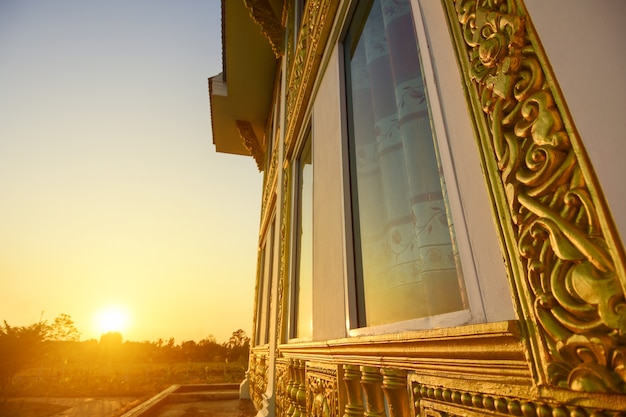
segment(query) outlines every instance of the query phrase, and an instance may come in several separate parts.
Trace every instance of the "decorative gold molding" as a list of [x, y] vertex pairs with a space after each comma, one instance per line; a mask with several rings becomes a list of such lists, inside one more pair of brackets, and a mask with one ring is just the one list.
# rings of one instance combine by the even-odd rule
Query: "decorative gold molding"
[[504, 389], [509, 390], [516, 388], [521, 392], [527, 392], [533, 383], [522, 343], [517, 332], [517, 322], [499, 322], [444, 329], [428, 330], [391, 335], [357, 337], [320, 342], [285, 344], [279, 346], [280, 355], [290, 359], [307, 360], [311, 359], [331, 361], [335, 363], [373, 367], [387, 367], [418, 372], [424, 377], [458, 379], [459, 374], [464, 376], [460, 384], [479, 384], [486, 392], [497, 393]]
[[626, 393], [626, 280], [624, 253], [592, 168], [556, 83], [550, 67], [521, 0], [444, 0], [475, 123], [479, 144], [499, 223], [517, 305], [528, 334], [537, 384], [590, 392]]
[[311, 92], [317, 71], [320, 65], [323, 50], [327, 41], [333, 21], [333, 17], [338, 7], [340, 2], [335, 0], [307, 0], [306, 6], [293, 60], [289, 61], [288, 85], [287, 90], [286, 107], [285, 155], [287, 159], [293, 150], [294, 138], [297, 133], [297, 127], [301, 125]]
[[264, 179], [264, 186], [262, 199], [261, 215], [262, 223], [266, 221], [268, 213], [268, 209], [271, 205], [272, 198], [276, 193], [276, 187], [278, 163], [279, 145], [279, 132], [277, 132], [274, 137], [275, 137], [273, 144], [273, 150], [271, 151], [269, 168]]
[[283, 45], [284, 29], [281, 22], [281, 18], [277, 17], [268, 0], [244, 0], [246, 7], [249, 9], [251, 17], [261, 28], [263, 34], [269, 41], [276, 58], [280, 58], [283, 53]]
[[293, 65], [295, 34], [299, 28], [296, 28], [295, 21], [295, 6], [294, 2], [288, 1], [283, 10], [283, 22], [285, 26], [286, 38], [286, 43], [285, 47], [284, 58], [286, 61], [286, 72], [285, 76], [287, 80], [289, 80]]
[[434, 416], [441, 417], [464, 416], [477, 417], [481, 416], [572, 417], [624, 417], [624, 401], [602, 398], [592, 406], [575, 396], [558, 400], [542, 396], [533, 389], [500, 389], [496, 392], [486, 393], [482, 391], [483, 386], [480, 382], [468, 383], [462, 374], [456, 376], [457, 385], [453, 387], [447, 384], [452, 380], [432, 378], [434, 382], [425, 382], [420, 372], [408, 372], [400, 367], [359, 365], [344, 362], [345, 357], [325, 356], [322, 363], [315, 359], [278, 358], [277, 363], [276, 416], [314, 416], [335, 417], [341, 414], [345, 417], [377, 417]]
[[252, 124], [248, 121], [240, 120], [236, 120], [236, 125], [245, 147], [249, 150], [255, 161], [260, 172], [264, 171], [265, 153], [265, 147], [263, 143], [259, 141], [252, 127]]
[[574, 404], [570, 405], [552, 403], [544, 401], [502, 396], [494, 396], [468, 390], [457, 390], [442, 386], [420, 384], [412, 380], [410, 389], [412, 397], [413, 415], [422, 417], [431, 416], [467, 416], [476, 417], [488, 415], [493, 416], [529, 416], [540, 417], [544, 416], [563, 417], [575, 416], [579, 417], [622, 416], [625, 414], [608, 409], [583, 407]]
[[290, 217], [291, 197], [291, 170], [288, 164], [283, 170], [283, 190], [282, 195], [283, 197], [280, 239], [280, 264], [278, 278], [277, 310], [276, 333], [276, 342], [277, 350], [281, 343], [285, 342], [288, 338], [288, 333], [286, 315], [289, 314], [289, 296], [285, 296], [289, 289], [289, 267], [290, 239], [289, 239], [291, 227]]

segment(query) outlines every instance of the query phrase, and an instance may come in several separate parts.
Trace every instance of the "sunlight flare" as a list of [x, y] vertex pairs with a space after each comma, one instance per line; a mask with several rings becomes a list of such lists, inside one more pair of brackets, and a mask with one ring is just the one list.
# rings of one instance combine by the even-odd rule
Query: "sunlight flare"
[[127, 310], [120, 306], [107, 306], [98, 312], [96, 319], [96, 323], [97, 329], [100, 334], [111, 332], [119, 332], [121, 333], [126, 330], [130, 323], [130, 316]]

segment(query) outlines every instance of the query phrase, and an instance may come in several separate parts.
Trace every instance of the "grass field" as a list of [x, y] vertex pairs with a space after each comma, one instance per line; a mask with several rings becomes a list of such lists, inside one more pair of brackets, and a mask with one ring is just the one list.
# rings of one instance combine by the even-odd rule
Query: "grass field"
[[16, 376], [3, 394], [7, 397], [56, 397], [113, 396], [143, 397], [155, 394], [173, 384], [189, 384], [231, 382], [239, 382], [243, 380], [245, 371], [245, 363], [205, 362], [159, 363], [123, 363], [95, 364], [75, 363], [56, 368], [34, 367], [23, 371]]

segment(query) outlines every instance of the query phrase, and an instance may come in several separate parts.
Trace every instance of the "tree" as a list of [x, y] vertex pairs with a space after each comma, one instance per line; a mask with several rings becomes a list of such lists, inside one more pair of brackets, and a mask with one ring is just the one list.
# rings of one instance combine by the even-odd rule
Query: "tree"
[[250, 339], [242, 329], [238, 329], [237, 331], [233, 332], [229, 340], [225, 345], [227, 349], [227, 360], [232, 361], [247, 362], [248, 358], [249, 350]]
[[218, 343], [216, 339], [213, 335], [209, 335], [208, 337], [198, 342], [198, 347], [201, 352], [201, 358], [206, 361], [223, 361], [225, 354], [226, 349], [223, 345]]
[[3, 389], [9, 384], [16, 373], [26, 366], [40, 359], [45, 354], [44, 343], [47, 337], [48, 327], [44, 320], [29, 326], [13, 327], [4, 320], [4, 325], [0, 327], [0, 387]]
[[55, 341], [79, 341], [80, 337], [80, 333], [76, 327], [70, 315], [65, 314], [61, 314], [57, 317], [56, 317], [51, 325], [49, 325], [48, 334], [48, 339]]
[[249, 343], [249, 337], [247, 337], [246, 332], [241, 329], [239, 329], [232, 333], [232, 334], [227, 345], [231, 349], [239, 347], [243, 347], [246, 343]]

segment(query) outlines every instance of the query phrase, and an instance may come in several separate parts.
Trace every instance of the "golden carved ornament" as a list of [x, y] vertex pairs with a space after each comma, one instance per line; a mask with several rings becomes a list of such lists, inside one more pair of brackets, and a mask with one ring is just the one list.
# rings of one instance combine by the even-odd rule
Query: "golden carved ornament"
[[500, 226], [519, 309], [528, 333], [538, 384], [589, 392], [626, 393], [626, 315], [624, 253], [582, 142], [578, 135], [522, 2], [515, 0], [444, 0], [479, 138], [479, 144]]
[[263, 142], [258, 139], [253, 129], [252, 124], [248, 121], [240, 120], [236, 120], [236, 124], [239, 134], [243, 141], [243, 144], [253, 157], [260, 172], [262, 172], [264, 168], [265, 156], [265, 148]]
[[278, 277], [277, 312], [276, 330], [276, 345], [277, 349], [280, 344], [288, 339], [288, 333], [286, 316], [288, 313], [288, 307], [289, 297], [285, 295], [289, 290], [289, 262], [288, 262], [290, 250], [289, 243], [289, 238], [291, 227], [290, 217], [291, 186], [291, 171], [288, 166], [283, 171], [283, 191], [282, 214], [280, 234], [280, 263]]
[[311, 417], [339, 417], [339, 406], [337, 376], [336, 366], [329, 367], [308, 363], [306, 365], [306, 387], [307, 391], [306, 404], [307, 415]]
[[279, 58], [283, 55], [283, 45], [284, 29], [281, 22], [281, 18], [277, 17], [268, 0], [244, 0], [246, 7], [249, 9], [251, 17], [261, 28], [263, 34], [267, 38], [276, 57]]

